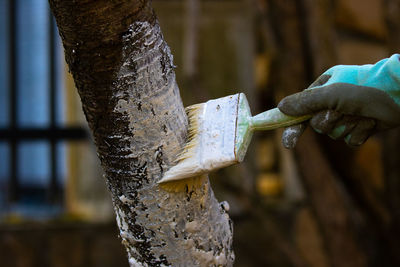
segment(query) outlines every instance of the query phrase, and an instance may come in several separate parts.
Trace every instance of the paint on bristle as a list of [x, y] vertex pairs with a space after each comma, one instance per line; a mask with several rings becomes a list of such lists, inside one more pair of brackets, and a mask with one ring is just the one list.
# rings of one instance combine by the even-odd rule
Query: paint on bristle
[[[176, 164], [185, 161], [189, 161], [195, 156], [197, 147], [199, 142], [198, 138], [199, 122], [199, 115], [203, 112], [204, 104], [194, 104], [196, 105], [189, 106], [185, 108], [186, 113], [188, 118], [188, 131], [186, 141], [184, 146], [181, 151], [178, 155], [175, 161]], [[167, 191], [172, 192], [181, 192], [187, 190], [191, 191], [202, 186], [207, 176], [201, 175], [185, 179], [172, 181], [170, 182], [160, 184], [161, 187]]]
[[176, 180], [169, 182], [162, 183], [161, 182], [160, 187], [169, 192], [178, 193], [178, 192], [182, 192], [187, 190], [192, 191], [196, 191], [196, 189], [200, 188], [208, 178], [207, 175], [199, 175], [201, 176], [197, 176], [185, 179], [180, 180]]
[[194, 154], [196, 146], [198, 143], [198, 139], [199, 119], [199, 115], [202, 111], [204, 104], [197, 104], [185, 108], [189, 123], [188, 130], [187, 139], [185, 144], [182, 150], [178, 155], [176, 160], [174, 161], [177, 163], [182, 161], [188, 158]]
[[163, 178], [157, 182], [162, 183], [177, 180], [181, 180], [186, 179], [204, 174], [216, 169], [231, 165], [237, 162], [235, 154], [235, 137], [238, 99], [239, 94], [226, 97], [191, 106], [187, 110], [189, 121], [188, 137], [187, 138], [188, 143], [184, 146], [175, 166], [173, 166], [165, 172]]
[[293, 125], [309, 119], [310, 115], [299, 117], [294, 117], [288, 116], [280, 112], [278, 108], [269, 110], [252, 117], [248, 103], [243, 93], [233, 95], [211, 100], [204, 103], [191, 106], [187, 108], [189, 123], [187, 138], [187, 142], [176, 160], [177, 164], [165, 172], [163, 177], [158, 182], [159, 184], [181, 180], [185, 180], [184, 184], [193, 183], [194, 179], [188, 179], [191, 177], [198, 177], [209, 172], [241, 162], [244, 158], [254, 130], [270, 130], [282, 127]]

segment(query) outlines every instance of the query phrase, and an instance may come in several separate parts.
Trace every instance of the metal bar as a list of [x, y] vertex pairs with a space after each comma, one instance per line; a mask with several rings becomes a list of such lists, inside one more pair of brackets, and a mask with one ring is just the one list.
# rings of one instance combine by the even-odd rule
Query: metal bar
[[54, 30], [55, 32], [55, 29], [53, 19], [53, 17], [49, 9], [49, 25], [48, 29], [49, 53], [49, 80], [50, 104], [49, 102], [50, 108], [50, 127], [53, 128], [56, 126], [56, 89], [57, 91], [56, 84], [56, 70], [57, 66], [56, 61], [56, 51], [55, 46], [56, 46]]
[[56, 80], [57, 76], [56, 47], [55, 30], [55, 26], [52, 15], [49, 10], [48, 40], [49, 44], [49, 77], [48, 81], [50, 117], [50, 123], [48, 128], [19, 128], [17, 121], [18, 119], [18, 72], [18, 53], [17, 49], [18, 39], [17, 31], [18, 15], [18, 6], [20, 2], [13, 0], [8, 0], [8, 38], [9, 46], [8, 46], [10, 78], [9, 87], [9, 106], [10, 122], [7, 128], [0, 130], [0, 141], [5, 141], [9, 143], [10, 147], [10, 174], [8, 186], [8, 201], [13, 202], [18, 201], [23, 193], [23, 189], [19, 183], [18, 172], [18, 158], [17, 151], [19, 143], [26, 140], [42, 140], [50, 142], [51, 178], [47, 189], [47, 199], [51, 202], [60, 202], [62, 193], [57, 183], [57, 143], [64, 140], [86, 140], [90, 137], [88, 133], [83, 127], [57, 127], [56, 123], [57, 97], [57, 84]]
[[[16, 75], [17, 71], [17, 55], [16, 51], [17, 37], [15, 33], [16, 31], [16, 23], [17, 18], [16, 5], [15, 0], [8, 0], [9, 16], [9, 59], [10, 81], [9, 87], [10, 93], [10, 124], [9, 126], [11, 131], [15, 131], [17, 128], [17, 79]], [[16, 201], [18, 198], [18, 191], [19, 187], [17, 173], [17, 139], [9, 139], [10, 149], [10, 170], [9, 193], [9, 201]]]
[[[48, 29], [49, 55], [49, 85], [50, 97], [49, 101], [50, 109], [50, 129], [55, 129], [56, 125], [56, 76], [56, 62], [55, 64], [56, 57], [55, 53], [54, 30], [53, 18], [51, 13], [49, 9]], [[49, 202], [56, 202], [58, 189], [57, 182], [57, 162], [56, 139], [50, 139], [50, 174], [51, 172], [50, 182], [48, 186], [48, 198]]]
[[88, 131], [81, 127], [74, 127], [62, 128], [56, 127], [54, 128], [36, 128], [6, 129], [0, 129], [0, 140], [3, 141], [16, 142], [20, 140], [52, 140], [56, 141], [67, 140], [87, 140], [89, 137]]

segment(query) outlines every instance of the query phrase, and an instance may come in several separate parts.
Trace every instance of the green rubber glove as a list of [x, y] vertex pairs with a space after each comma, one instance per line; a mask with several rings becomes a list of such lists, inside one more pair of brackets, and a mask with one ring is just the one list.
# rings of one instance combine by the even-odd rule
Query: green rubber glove
[[[317, 132], [326, 134], [335, 139], [344, 138], [347, 144], [354, 146], [360, 145], [366, 141], [369, 136], [377, 131], [393, 128], [400, 125], [400, 55], [395, 54], [389, 58], [380, 61], [373, 65], [338, 65], [331, 68], [324, 73], [306, 90], [286, 97], [278, 104], [278, 108], [285, 114], [293, 116], [313, 115], [309, 123]], [[282, 138], [283, 145], [288, 148], [294, 147], [299, 137], [305, 129], [305, 123], [298, 125], [292, 126], [285, 129]]]

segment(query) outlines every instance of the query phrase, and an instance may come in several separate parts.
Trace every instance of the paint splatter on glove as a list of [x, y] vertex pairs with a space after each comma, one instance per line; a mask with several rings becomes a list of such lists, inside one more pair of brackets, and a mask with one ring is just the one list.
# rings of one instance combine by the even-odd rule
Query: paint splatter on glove
[[[366, 141], [369, 136], [377, 131], [393, 128], [400, 125], [400, 55], [396, 54], [373, 65], [338, 65], [331, 68], [324, 73], [306, 90], [286, 97], [278, 104], [278, 108], [285, 114], [293, 116], [313, 115], [309, 122], [316, 132], [327, 134], [334, 139], [344, 138], [345, 142], [352, 146], [360, 145]], [[305, 123], [286, 128], [282, 137], [283, 145], [288, 148], [293, 148], [306, 127]]]

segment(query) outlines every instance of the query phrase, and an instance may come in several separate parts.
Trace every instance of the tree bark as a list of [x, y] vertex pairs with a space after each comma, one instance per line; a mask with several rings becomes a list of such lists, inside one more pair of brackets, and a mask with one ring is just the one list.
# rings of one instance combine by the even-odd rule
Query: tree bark
[[49, 0], [54, 15], [63, 41], [66, 59], [82, 101], [83, 109], [94, 138], [100, 160], [106, 173], [105, 177], [113, 202], [122, 241], [126, 248], [131, 266], [202, 266], [217, 265], [232, 266], [234, 259], [232, 248], [232, 224], [226, 212], [215, 198], [206, 177], [199, 186], [175, 193], [170, 193], [162, 188], [156, 183], [173, 163], [186, 138], [187, 120], [176, 83], [172, 58], [169, 48], [163, 39], [158, 22], [148, 1], [139, 0], [131, 1], [82, 0], [78, 1]]

